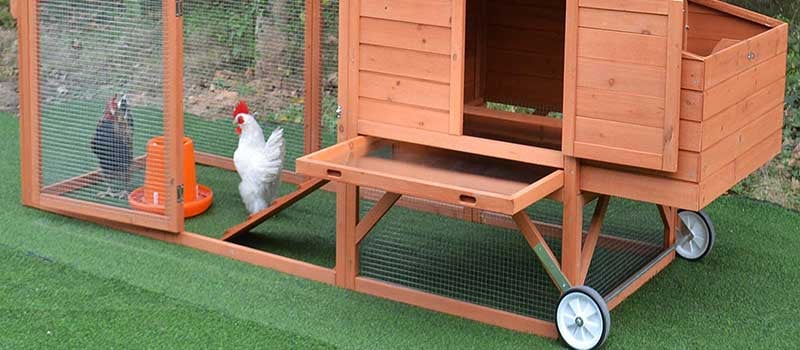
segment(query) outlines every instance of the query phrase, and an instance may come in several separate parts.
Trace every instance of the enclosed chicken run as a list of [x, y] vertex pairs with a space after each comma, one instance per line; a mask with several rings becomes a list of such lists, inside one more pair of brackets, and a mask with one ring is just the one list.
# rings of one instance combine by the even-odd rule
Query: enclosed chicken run
[[[20, 33], [21, 145], [23, 204], [219, 254], [345, 288], [520, 331], [564, 339], [574, 349], [601, 345], [610, 332], [610, 311], [678, 257], [701, 260], [714, 244], [714, 226], [701, 209], [780, 152], [788, 25], [716, 0], [518, 0], [162, 1], [156, 0], [96, 1], [36, 0], [11, 2]], [[266, 133], [282, 126], [287, 147], [281, 196], [266, 210], [248, 216], [240, 200], [232, 157], [238, 141], [229, 115], [239, 100], [247, 100]], [[215, 203], [203, 214], [188, 209], [211, 199]]]

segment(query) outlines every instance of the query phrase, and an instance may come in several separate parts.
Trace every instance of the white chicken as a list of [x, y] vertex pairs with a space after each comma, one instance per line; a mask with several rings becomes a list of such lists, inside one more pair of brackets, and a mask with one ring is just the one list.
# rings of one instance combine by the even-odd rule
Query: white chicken
[[250, 114], [246, 102], [242, 101], [235, 107], [233, 123], [237, 125], [236, 131], [239, 136], [238, 146], [234, 154], [234, 165], [241, 179], [239, 187], [240, 196], [248, 211], [252, 215], [268, 207], [277, 196], [282, 171], [285, 152], [285, 144], [283, 136], [283, 129], [279, 127], [274, 130], [268, 140], [265, 140], [263, 131], [254, 116]]

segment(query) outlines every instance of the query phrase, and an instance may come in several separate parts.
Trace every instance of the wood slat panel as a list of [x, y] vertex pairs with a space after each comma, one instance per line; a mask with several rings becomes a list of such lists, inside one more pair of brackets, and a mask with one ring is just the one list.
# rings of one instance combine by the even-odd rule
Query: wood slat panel
[[660, 128], [655, 128], [643, 126], [637, 126], [626, 123], [622, 123], [589, 118], [585, 118], [579, 115], [576, 121], [576, 141], [584, 143], [600, 145], [613, 148], [629, 149], [647, 153], [660, 154], [663, 146], [661, 141], [662, 131]]
[[777, 130], [759, 143], [746, 151], [735, 160], [735, 181], [738, 182], [743, 180], [752, 173], [766, 164], [774, 157], [781, 152], [782, 140], [782, 130]]
[[579, 24], [581, 27], [590, 28], [612, 30], [631, 33], [660, 36], [665, 37], [667, 34], [667, 23], [662, 15], [655, 15], [604, 10], [605, 9], [581, 8], [579, 12]]
[[382, 73], [362, 72], [359, 74], [360, 80], [360, 96], [390, 102], [396, 102], [411, 105], [436, 109], [447, 111], [450, 103], [450, 86], [446, 84], [432, 82], [403, 77], [387, 75]]
[[550, 78], [563, 78], [563, 56], [561, 53], [555, 54], [541, 54], [512, 50], [496, 49], [492, 49], [487, 58], [487, 62], [489, 74], [496, 73], [505, 73], [518, 75], [535, 76]]
[[413, 50], [448, 55], [450, 51], [451, 30], [447, 28], [420, 24], [362, 17], [360, 28], [361, 42], [368, 44]]
[[[526, 29], [507, 27], [492, 27], [487, 30], [487, 44], [490, 49], [494, 48], [537, 53], [548, 55], [548, 54], [559, 55], [564, 51], [564, 46], [565, 42], [563, 33], [556, 33], [544, 31]], [[530, 38], [536, 38], [536, 40], [530, 40]]]
[[628, 123], [638, 125], [654, 127], [663, 127], [664, 119], [664, 98], [659, 98], [642, 96], [602, 90], [585, 88], [577, 88], [577, 116]]
[[394, 20], [423, 24], [436, 25], [446, 27], [450, 27], [451, 23], [452, 4], [451, 0], [361, 0], [361, 16]]
[[703, 115], [707, 116], [712, 116], [730, 107], [778, 79], [786, 75], [786, 55], [778, 55], [761, 64], [750, 69], [732, 78], [727, 80], [706, 91]]
[[581, 189], [592, 193], [605, 194], [628, 199], [671, 206], [691, 210], [699, 210], [699, 185], [692, 183], [657, 176], [607, 169], [591, 166], [583, 166], [581, 170]]
[[665, 67], [667, 58], [667, 40], [663, 37], [609, 31], [586, 28], [579, 28], [578, 39], [578, 57], [584, 57], [655, 66]]
[[434, 81], [444, 83], [450, 83], [450, 63], [449, 56], [408, 50], [385, 47], [368, 45], [360, 45], [360, 60], [361, 70], [404, 76]]
[[700, 183], [699, 192], [699, 207], [704, 207], [726, 192], [736, 184], [735, 175], [735, 162], [731, 161], [720, 169], [720, 170], [710, 176], [707, 176], [705, 180]]
[[360, 119], [367, 120], [394, 125], [428, 130], [440, 132], [448, 132], [449, 128], [449, 115], [447, 112], [418, 107], [391, 102], [375, 100], [367, 98], [360, 98], [358, 103], [359, 109]]
[[664, 15], [668, 13], [667, 1], [663, 0], [580, 0], [579, 3], [580, 7], [585, 7], [635, 12], [651, 13]]
[[681, 81], [681, 85], [683, 89], [698, 91], [703, 91], [705, 86], [705, 62], [692, 59], [688, 59], [684, 58], [682, 64]]
[[701, 121], [703, 118], [703, 108], [704, 96], [702, 92], [701, 92], [684, 89], [681, 92], [681, 119], [695, 121]]
[[716, 172], [749, 149], [753, 147], [773, 132], [782, 128], [783, 120], [783, 107], [779, 106], [768, 112], [760, 118], [752, 122], [738, 131], [726, 137], [722, 140], [706, 150], [701, 155], [700, 181], [705, 180], [707, 176]]
[[785, 89], [785, 79], [781, 79], [728, 109], [718, 114], [703, 122], [702, 133], [702, 149], [706, 149], [725, 137], [733, 133], [777, 106], [783, 105]]
[[665, 90], [664, 79], [666, 72], [665, 68], [658, 67], [637, 65], [599, 60], [588, 58], [579, 58], [578, 63], [581, 68], [578, 70], [578, 86], [606, 90], [624, 92], [647, 96], [665, 98]]

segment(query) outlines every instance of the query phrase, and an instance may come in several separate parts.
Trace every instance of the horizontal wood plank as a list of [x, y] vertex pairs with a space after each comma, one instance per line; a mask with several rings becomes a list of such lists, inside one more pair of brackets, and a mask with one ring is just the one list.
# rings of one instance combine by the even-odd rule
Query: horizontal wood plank
[[575, 141], [584, 143], [616, 148], [627, 149], [656, 154], [660, 154], [663, 146], [662, 141], [662, 129], [624, 123], [588, 118], [579, 115], [576, 119], [575, 124]]
[[664, 106], [665, 102], [664, 98], [649, 97], [610, 91], [578, 87], [577, 92], [577, 115], [585, 117], [613, 121], [658, 128], [663, 127], [665, 110]]
[[435, 54], [409, 50], [362, 44], [360, 48], [360, 64], [361, 70], [410, 77], [450, 84], [450, 60], [448, 55]]
[[664, 98], [666, 94], [664, 82], [666, 75], [666, 68], [660, 67], [648, 66], [614, 62], [587, 58], [579, 58], [578, 63], [580, 67], [578, 71], [578, 86], [606, 90], [623, 92], [646, 96]]
[[359, 86], [360, 92], [360, 96], [390, 102], [396, 102], [416, 106], [442, 110], [447, 111], [449, 107], [450, 91], [450, 86], [446, 84], [432, 82], [403, 77], [395, 76], [380, 73], [364, 72], [359, 73], [360, 81]]
[[451, 26], [452, 0], [361, 0], [361, 16], [386, 19], [447, 27]]
[[621, 11], [639, 12], [666, 15], [668, 12], [668, 2], [664, 0], [579, 0], [579, 6], [582, 7], [606, 9]]
[[666, 67], [667, 51], [667, 38], [647, 35], [635, 34], [585, 28], [579, 28], [578, 39], [578, 53], [579, 57], [593, 58], [613, 61], [662, 67]]
[[380, 19], [366, 17], [362, 17], [360, 27], [360, 39], [362, 43], [376, 45], [449, 55], [450, 49], [451, 32], [449, 28], [412, 23]]
[[446, 111], [436, 110], [391, 102], [362, 97], [358, 99], [359, 117], [362, 120], [366, 120], [400, 126], [421, 129], [438, 132], [448, 132], [449, 128], [449, 113]]
[[667, 33], [667, 18], [662, 15], [658, 15], [607, 10], [603, 9], [585, 8], [580, 8], [579, 13], [579, 26], [589, 28], [612, 30], [631, 33], [660, 36], [666, 37]]

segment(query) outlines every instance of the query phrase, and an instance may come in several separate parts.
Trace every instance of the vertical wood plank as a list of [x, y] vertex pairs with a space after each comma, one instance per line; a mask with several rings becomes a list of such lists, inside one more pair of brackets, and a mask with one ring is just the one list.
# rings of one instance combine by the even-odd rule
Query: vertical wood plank
[[305, 32], [304, 79], [304, 151], [306, 155], [320, 149], [321, 141], [321, 106], [322, 102], [321, 87], [321, 72], [322, 68], [321, 55], [321, 32], [322, 28], [321, 17], [321, 2], [313, 0], [305, 0], [305, 7], [306, 11]]
[[574, 156], [575, 127], [577, 101], [576, 97], [577, 93], [578, 29], [578, 21], [579, 15], [578, 0], [566, 0], [565, 48], [564, 59], [564, 65], [563, 118], [562, 143], [562, 152], [567, 156]]
[[450, 121], [449, 130], [451, 135], [463, 135], [463, 129], [464, 84], [466, 24], [466, 0], [452, 0], [451, 35], [451, 57], [450, 90]]
[[[360, 87], [359, 79], [360, 63], [360, 10], [362, 0], [349, 0], [347, 24], [348, 28], [347, 44], [348, 60], [348, 81], [346, 93], [348, 109], [346, 111], [344, 127], [345, 126], [344, 136], [348, 139], [356, 136], [358, 120], [360, 113], [358, 106], [358, 102]], [[340, 88], [340, 95], [342, 90]]]
[[20, 106], [20, 143], [21, 191], [23, 204], [30, 206], [37, 206], [39, 202], [40, 186], [39, 166], [40, 162], [39, 141], [39, 117], [36, 106], [38, 102], [38, 43], [36, 31], [38, 26], [37, 13], [37, 1], [21, 1], [16, 4], [18, 17], [17, 26], [19, 42], [18, 47]]
[[177, 15], [177, 7], [173, 1], [163, 1], [163, 34], [164, 38], [163, 53], [164, 76], [163, 95], [164, 102], [163, 121], [163, 129], [166, 145], [166, 164], [167, 194], [165, 202], [165, 215], [170, 233], [181, 233], [184, 229], [183, 204], [178, 202], [177, 187], [183, 185], [183, 140], [184, 134], [183, 111], [183, 18]]
[[580, 163], [576, 158], [570, 157], [565, 157], [564, 163], [564, 170], [563, 207], [561, 269], [564, 274], [573, 286], [580, 282], [581, 258], [582, 247], [583, 205], [580, 194]]
[[346, 195], [346, 201], [344, 204], [344, 213], [346, 252], [346, 274], [345, 287], [349, 289], [355, 289], [355, 280], [358, 275], [359, 270], [357, 232], [357, 226], [359, 221], [360, 193], [358, 186], [347, 184], [345, 189]]
[[485, 97], [485, 93], [487, 66], [488, 59], [487, 54], [487, 32], [488, 28], [487, 9], [487, 0], [479, 0], [479, 4], [478, 6], [480, 10], [477, 16], [478, 17], [477, 42], [475, 76], [475, 95], [477, 99], [483, 100]]
[[671, 0], [669, 6], [668, 22], [667, 53], [666, 99], [665, 103], [664, 148], [662, 159], [662, 170], [673, 172], [677, 170], [678, 160], [680, 111], [681, 103], [680, 97], [682, 70], [682, 51], [684, 43], [684, 0]]

